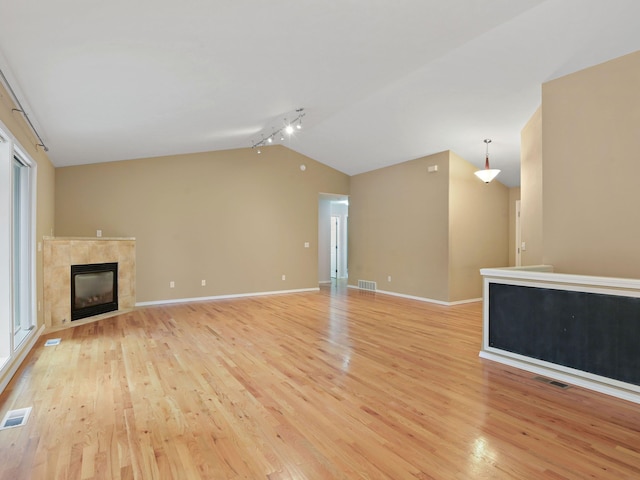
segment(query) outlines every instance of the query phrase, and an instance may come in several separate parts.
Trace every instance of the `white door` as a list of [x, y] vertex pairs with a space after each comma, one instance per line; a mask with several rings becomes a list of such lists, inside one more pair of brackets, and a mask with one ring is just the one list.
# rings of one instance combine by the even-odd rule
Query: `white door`
[[338, 278], [339, 242], [339, 216], [331, 216], [331, 240], [330, 249], [331, 261], [330, 274], [332, 278]]
[[521, 201], [517, 199], [515, 208], [516, 212], [515, 213], [516, 216], [515, 221], [515, 266], [521, 266], [521, 236], [520, 213], [520, 207]]

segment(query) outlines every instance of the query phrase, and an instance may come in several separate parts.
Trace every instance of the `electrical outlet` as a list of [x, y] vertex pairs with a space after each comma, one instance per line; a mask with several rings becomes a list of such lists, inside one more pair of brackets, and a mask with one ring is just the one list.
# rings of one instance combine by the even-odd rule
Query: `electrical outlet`
[[387, 281], [389, 282], [393, 281], [390, 279], [392, 278], [390, 274], [387, 278]]
[[206, 286], [206, 280], [204, 279], [202, 280], [201, 281], [201, 286]]
[[305, 248], [309, 248], [310, 245], [309, 242], [305, 242], [304, 245]]
[[175, 286], [175, 282], [174, 281], [170, 281], [169, 283], [169, 287], [172, 288], [176, 287]]
[[286, 280], [286, 274], [285, 276], [283, 273], [282, 278], [283, 281]]
[[97, 231], [96, 229], [96, 237], [102, 237], [102, 230], [98, 229]]

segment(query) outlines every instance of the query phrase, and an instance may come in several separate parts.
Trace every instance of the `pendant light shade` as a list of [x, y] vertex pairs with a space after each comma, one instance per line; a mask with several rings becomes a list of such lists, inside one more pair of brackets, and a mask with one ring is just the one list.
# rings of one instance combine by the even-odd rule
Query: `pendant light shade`
[[491, 169], [489, 163], [489, 158], [488, 147], [490, 142], [491, 144], [491, 139], [485, 139], [484, 141], [486, 145], [486, 149], [485, 168], [475, 172], [475, 175], [479, 178], [485, 183], [489, 183], [500, 173], [500, 169]]

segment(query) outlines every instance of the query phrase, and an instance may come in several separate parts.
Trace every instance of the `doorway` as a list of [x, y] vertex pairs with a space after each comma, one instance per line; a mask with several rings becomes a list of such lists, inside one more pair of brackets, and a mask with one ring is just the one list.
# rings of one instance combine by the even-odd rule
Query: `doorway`
[[319, 200], [318, 233], [318, 279], [321, 284], [348, 278], [348, 259], [347, 252], [348, 236], [347, 232], [348, 226], [348, 197], [343, 195], [320, 194]]

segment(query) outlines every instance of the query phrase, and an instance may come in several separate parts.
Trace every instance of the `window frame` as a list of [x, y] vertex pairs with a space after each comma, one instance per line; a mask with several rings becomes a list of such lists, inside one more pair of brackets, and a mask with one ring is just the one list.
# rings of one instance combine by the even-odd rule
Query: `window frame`
[[[16, 221], [15, 215], [11, 223], [13, 231], [12, 236], [12, 286], [16, 285], [16, 276], [20, 281], [20, 289], [12, 291], [12, 315], [13, 351], [17, 349], [27, 337], [29, 331], [35, 327], [36, 312], [35, 307], [36, 288], [35, 279], [35, 200], [36, 186], [33, 180], [35, 175], [34, 162], [18, 147], [14, 145], [12, 167], [16, 161], [24, 170], [20, 173], [21, 178], [15, 178], [15, 170], [12, 168], [12, 199], [14, 199], [15, 186], [19, 183], [20, 205], [20, 215], [19, 232], [20, 245], [14, 245]], [[20, 257], [18, 267], [20, 271], [16, 273], [16, 252]], [[19, 325], [16, 325], [16, 316], [19, 316]], [[12, 204], [12, 215], [16, 213]]]
[[[27, 340], [34, 333], [37, 322], [36, 255], [36, 235], [37, 163], [30, 157], [4, 124], [0, 121], [0, 220], [1, 224], [0, 229], [0, 373], [4, 371], [20, 353]], [[20, 244], [15, 246], [14, 235], [15, 226], [14, 209], [14, 164], [16, 160], [24, 167], [29, 168], [20, 179], [21, 220]], [[16, 306], [21, 311], [19, 327], [15, 328]], [[13, 288], [16, 275], [20, 281], [20, 289]], [[15, 266], [14, 257], [17, 248], [19, 256], [19, 265]], [[15, 274], [14, 268], [20, 268], [19, 276]], [[21, 296], [18, 299], [14, 298], [16, 294]]]

